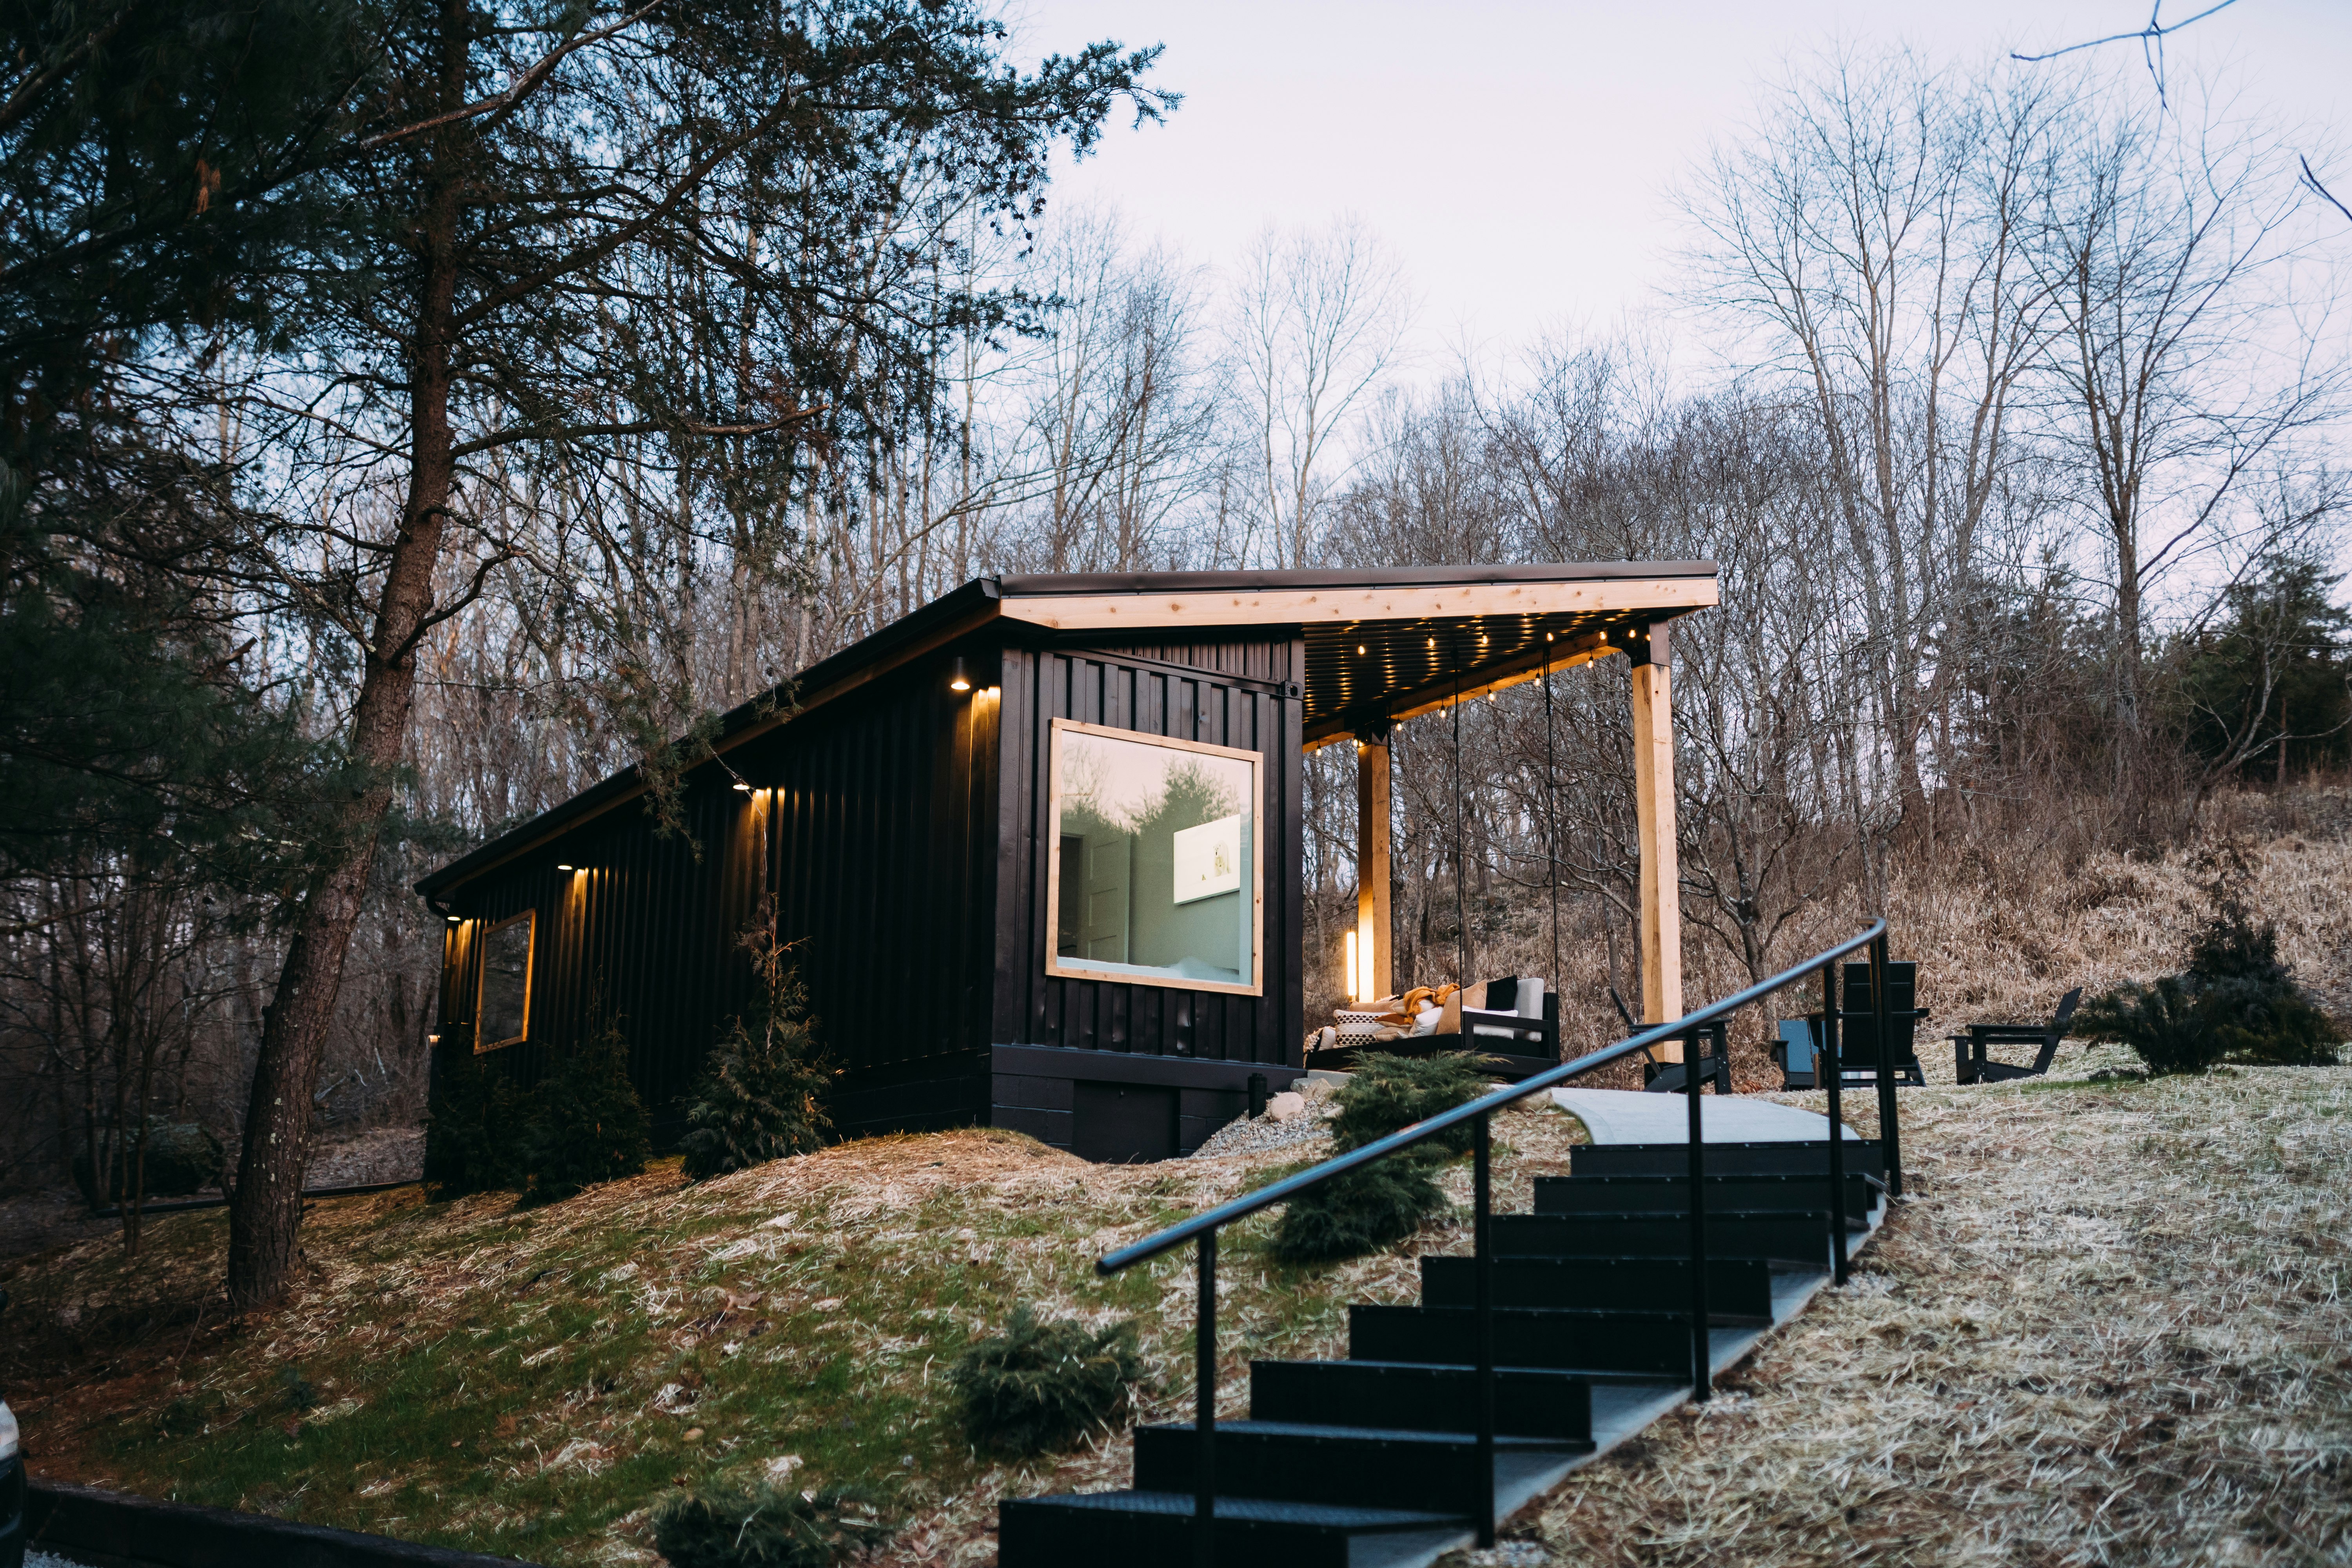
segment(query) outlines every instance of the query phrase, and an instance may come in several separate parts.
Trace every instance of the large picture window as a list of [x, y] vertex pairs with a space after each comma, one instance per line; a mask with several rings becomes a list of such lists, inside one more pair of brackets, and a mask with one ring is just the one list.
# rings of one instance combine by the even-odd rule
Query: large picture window
[[1260, 994], [1263, 889], [1255, 856], [1260, 760], [1256, 752], [1172, 740], [1056, 718], [1052, 721], [1049, 909], [1054, 940], [1046, 963], [1049, 974]]
[[517, 1043], [527, 1036], [535, 918], [533, 912], [528, 911], [491, 926], [484, 935], [477, 1017], [476, 1049], [479, 1051]]

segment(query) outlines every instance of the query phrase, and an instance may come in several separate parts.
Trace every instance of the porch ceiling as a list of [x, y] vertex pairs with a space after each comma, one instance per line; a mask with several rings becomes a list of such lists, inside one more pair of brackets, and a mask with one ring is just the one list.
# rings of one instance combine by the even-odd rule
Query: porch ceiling
[[1718, 602], [1716, 567], [1707, 562], [1631, 562], [1499, 566], [1400, 567], [1360, 571], [1008, 576], [999, 579], [999, 615], [1060, 631], [1149, 631], [1242, 625], [1298, 625], [1306, 643], [1304, 739], [1309, 749], [1538, 676], [1622, 650], [1635, 629]]
[[1663, 617], [1660, 614], [1607, 613], [1482, 617], [1430, 617], [1406, 622], [1370, 622], [1347, 627], [1306, 627], [1304, 742], [1311, 749], [1443, 708], [1450, 704], [1585, 663], [1624, 648], [1637, 628]]

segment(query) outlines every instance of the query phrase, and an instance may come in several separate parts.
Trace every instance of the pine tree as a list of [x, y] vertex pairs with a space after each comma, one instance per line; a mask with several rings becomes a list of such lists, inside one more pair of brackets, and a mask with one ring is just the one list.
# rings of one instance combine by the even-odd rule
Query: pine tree
[[480, 1192], [511, 1188], [519, 1184], [518, 1153], [514, 1138], [520, 1099], [504, 1075], [486, 1070], [468, 1037], [460, 1034], [443, 1045], [432, 1092], [422, 1177], [434, 1199], [440, 1201]]
[[648, 1117], [629, 1077], [629, 1047], [618, 1018], [593, 1008], [582, 1041], [565, 1052], [555, 1074], [536, 1089], [523, 1140], [525, 1206], [558, 1202], [597, 1184], [642, 1173], [651, 1152]]
[[790, 946], [777, 941], [764, 916], [742, 940], [752, 959], [756, 985], [751, 1005], [734, 1020], [710, 1054], [704, 1076], [686, 1099], [686, 1116], [691, 1130], [681, 1142], [688, 1177], [699, 1180], [820, 1148], [833, 1126], [822, 1102], [835, 1075], [816, 1045], [797, 970], [789, 962]]

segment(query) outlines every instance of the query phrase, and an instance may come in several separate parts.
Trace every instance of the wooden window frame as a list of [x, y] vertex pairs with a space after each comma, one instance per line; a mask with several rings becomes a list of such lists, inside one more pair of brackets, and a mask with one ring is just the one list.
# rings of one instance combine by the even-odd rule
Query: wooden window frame
[[[1045, 973], [1049, 978], [1155, 987], [1191, 992], [1264, 997], [1264, 921], [1268, 858], [1264, 847], [1265, 758], [1261, 751], [1219, 745], [1057, 717], [1050, 721], [1048, 738], [1048, 782], [1042, 830], [1048, 847], [1046, 876]], [[1062, 779], [1061, 734], [1066, 731], [1244, 762], [1251, 767], [1251, 813], [1254, 874], [1251, 879], [1252, 969], [1250, 981], [1243, 984], [1148, 976], [1061, 965], [1058, 945], [1061, 854], [1059, 824]]]
[[[478, 939], [480, 955], [477, 967], [476, 1027], [475, 1054], [478, 1055], [528, 1041], [536, 958], [536, 910], [535, 907], [483, 926]], [[496, 1041], [484, 1041], [479, 1026], [485, 1017], [484, 994], [486, 990], [489, 941], [497, 932], [520, 921], [530, 923], [523, 982], [523, 1015], [520, 1033]]]

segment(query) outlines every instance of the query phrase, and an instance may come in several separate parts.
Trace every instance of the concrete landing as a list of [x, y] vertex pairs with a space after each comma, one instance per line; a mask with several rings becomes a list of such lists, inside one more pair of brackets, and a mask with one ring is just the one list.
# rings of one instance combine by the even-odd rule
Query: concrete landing
[[[1687, 1139], [1687, 1102], [1682, 1095], [1623, 1090], [1557, 1089], [1550, 1092], [1553, 1102], [1582, 1121], [1595, 1144], [1647, 1144], [1682, 1142]], [[1703, 1142], [1824, 1142], [1829, 1134], [1827, 1117], [1797, 1108], [1739, 1097], [1700, 1096]], [[1847, 1140], [1858, 1139], [1851, 1125], [1842, 1129]]]

